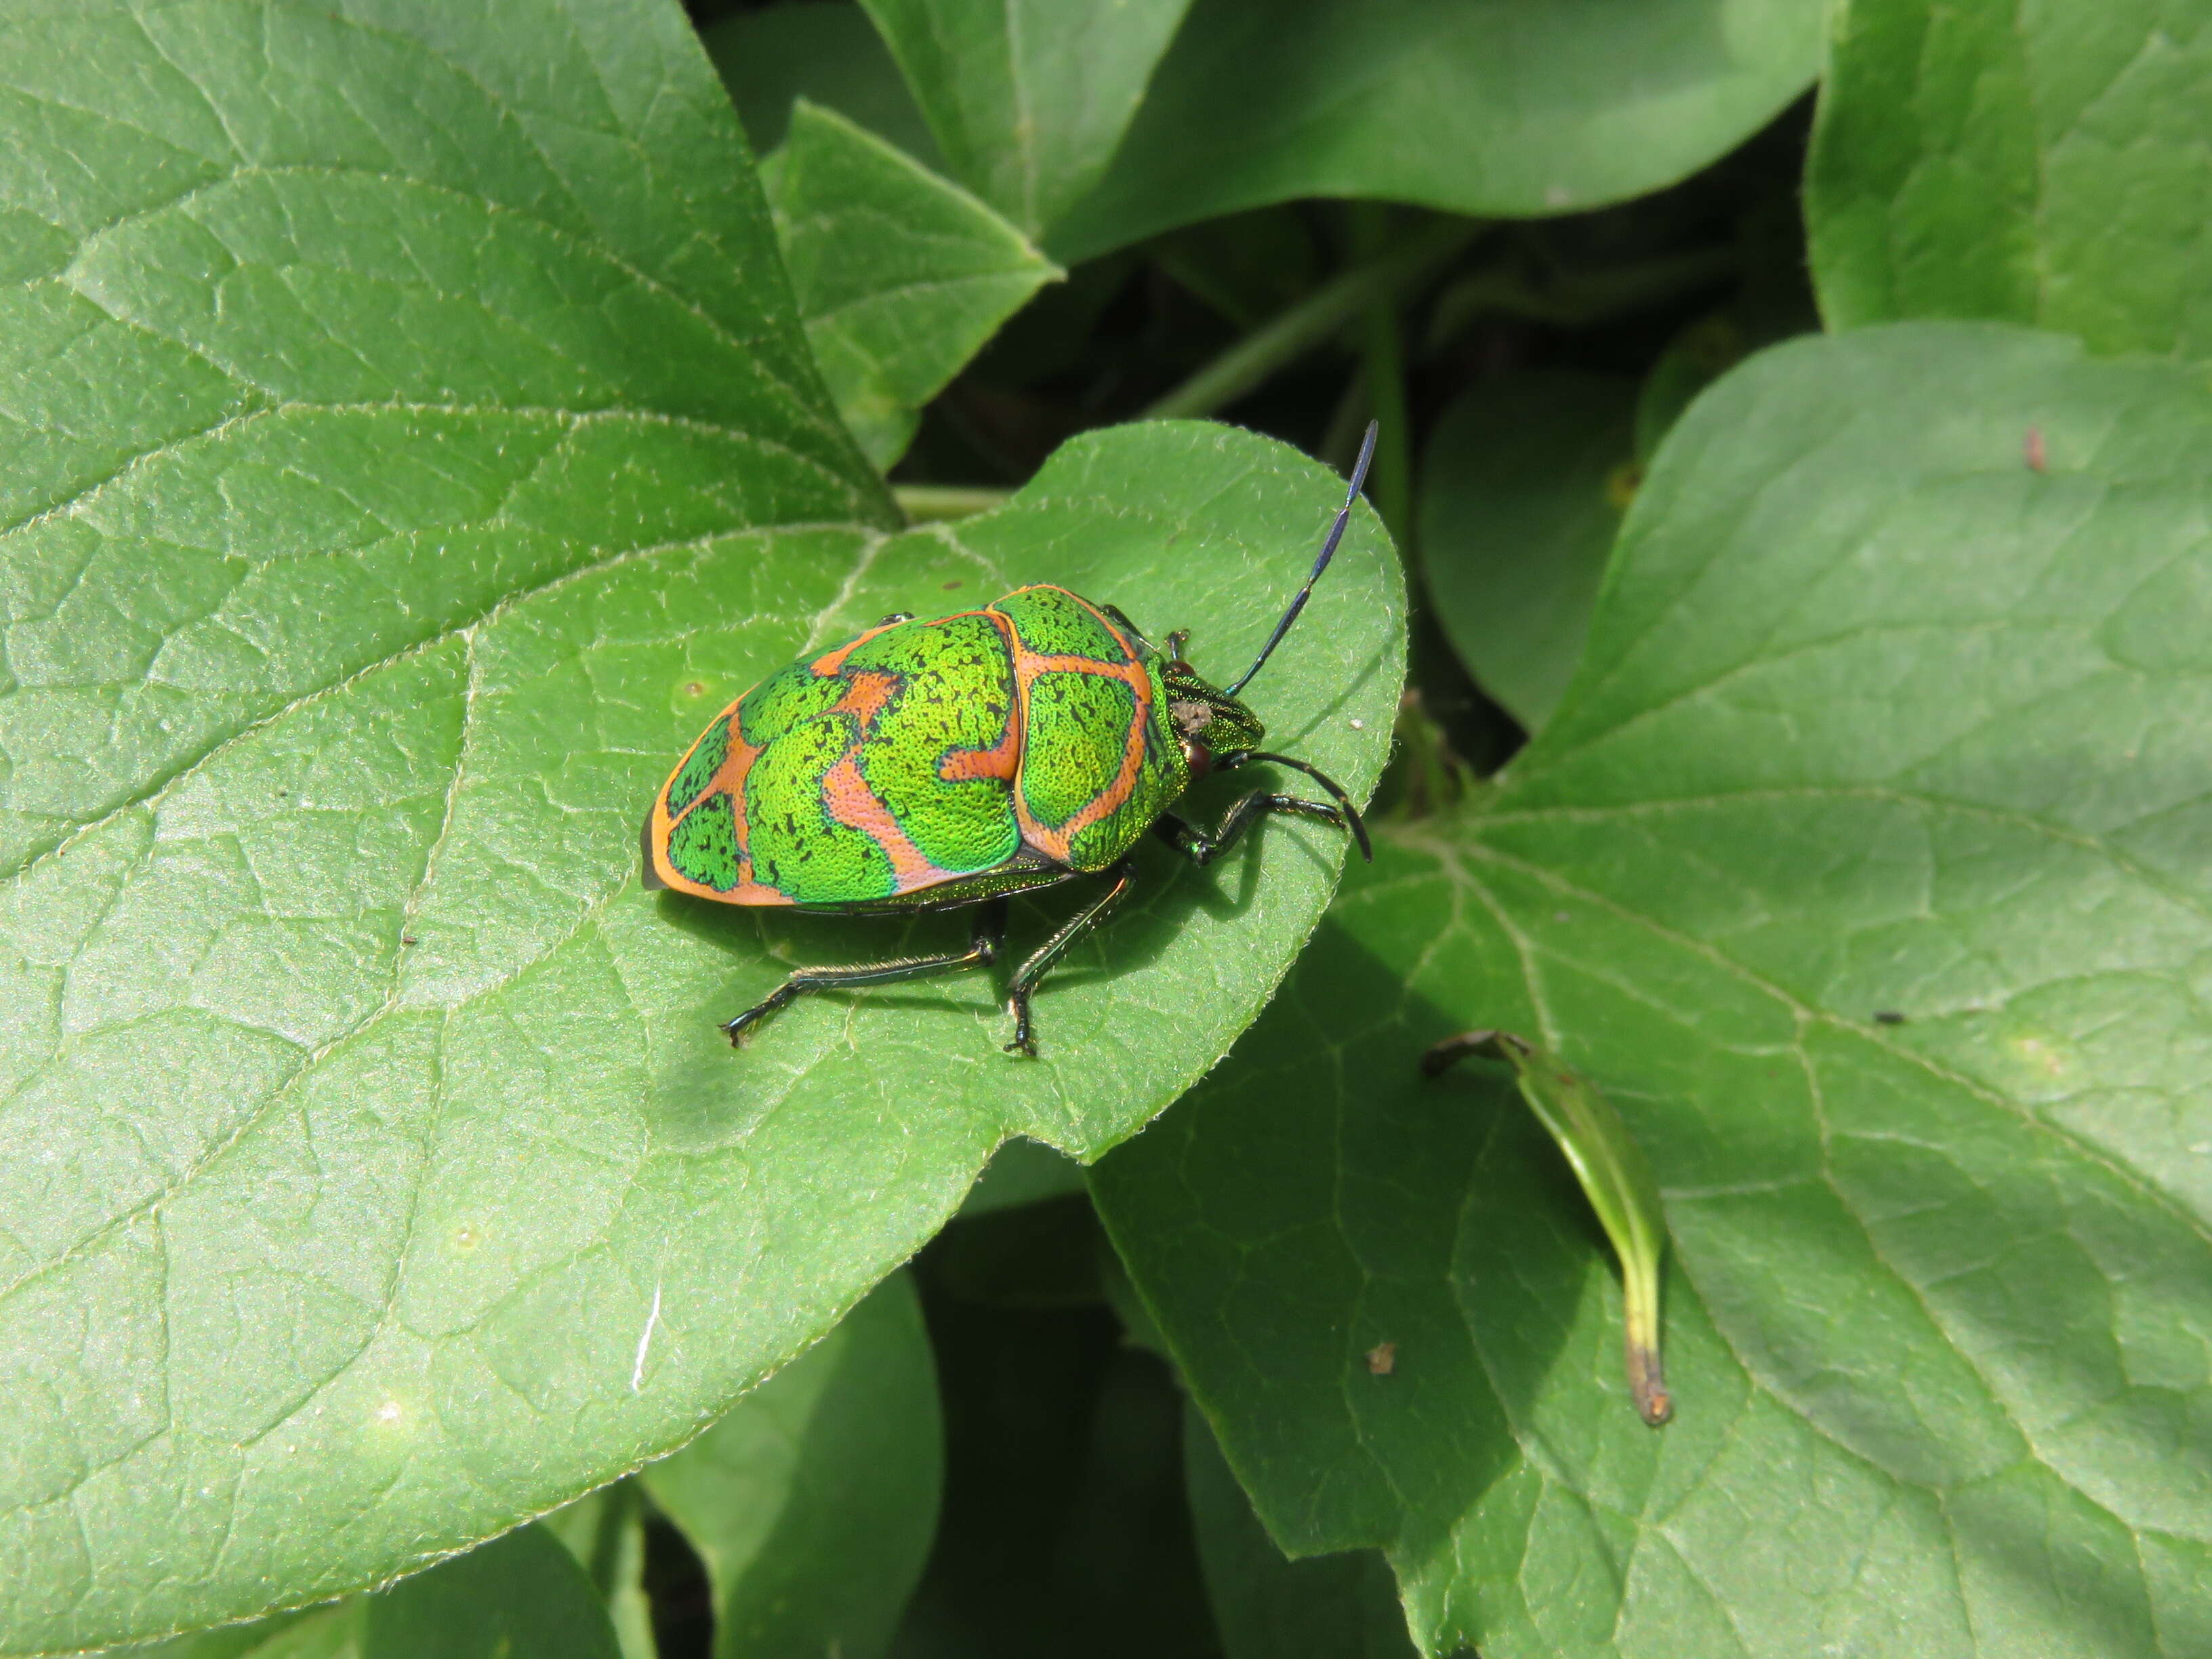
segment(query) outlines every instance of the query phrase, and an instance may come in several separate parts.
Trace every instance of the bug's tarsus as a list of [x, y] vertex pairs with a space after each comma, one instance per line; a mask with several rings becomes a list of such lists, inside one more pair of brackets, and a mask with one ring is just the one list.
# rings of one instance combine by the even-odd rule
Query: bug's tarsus
[[1347, 526], [1351, 510], [1360, 492], [1376, 447], [1380, 423], [1371, 420], [1366, 429], [1343, 506], [1339, 510], [1310, 573], [1251, 666], [1225, 690], [1228, 696], [1237, 697], [1259, 671], [1301, 613], [1316, 583], [1332, 560]]
[[1227, 853], [1258, 818], [1272, 811], [1309, 817], [1340, 829], [1346, 826], [1342, 812], [1334, 805], [1256, 790], [1234, 803], [1212, 833], [1205, 833], [1176, 813], [1164, 813], [1155, 822], [1154, 833], [1198, 866], [1204, 868]]
[[1174, 812], [1164, 812], [1155, 823], [1155, 833], [1201, 868], [1222, 856], [1264, 813], [1279, 812], [1312, 817], [1350, 830], [1366, 860], [1371, 862], [1371, 845], [1361, 816], [1342, 787], [1315, 768], [1294, 758], [1265, 751], [1246, 750], [1222, 757], [1218, 769], [1231, 769], [1256, 760], [1287, 765], [1314, 778], [1334, 797], [1330, 804], [1261, 790], [1253, 791], [1233, 804], [1210, 836]]
[[741, 1047], [748, 1030], [806, 992], [895, 982], [993, 964], [1003, 945], [1007, 920], [1007, 902], [1000, 897], [984, 903], [976, 914], [969, 950], [931, 957], [901, 958], [878, 963], [807, 969], [796, 971], [765, 999], [721, 1025], [733, 1048]]
[[1170, 661], [1180, 662], [1186, 660], [1186, 651], [1191, 630], [1180, 629], [1173, 631], [1167, 636], [1166, 643], [1167, 655]]
[[1134, 881], [1134, 863], [1126, 858], [1103, 872], [1112, 882], [1106, 892], [1061, 926], [1016, 972], [1007, 989], [1006, 1006], [1015, 1021], [1015, 1035], [1005, 1046], [1006, 1053], [1036, 1057], [1029, 1004], [1039, 982], [1082, 934], [1098, 924], [1126, 896]]
[[1243, 750], [1218, 761], [1216, 769], [1229, 769], [1254, 762], [1271, 763], [1292, 768], [1312, 778], [1330, 794], [1342, 815], [1342, 823], [1350, 830], [1365, 862], [1373, 863], [1371, 843], [1362, 817], [1347, 793], [1336, 781], [1306, 762], [1285, 755], [1267, 751]]

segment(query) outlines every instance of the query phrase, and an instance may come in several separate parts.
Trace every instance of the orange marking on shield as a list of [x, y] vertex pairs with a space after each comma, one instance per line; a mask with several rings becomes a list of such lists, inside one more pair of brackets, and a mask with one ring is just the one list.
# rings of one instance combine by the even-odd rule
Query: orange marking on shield
[[883, 670], [850, 670], [846, 676], [848, 688], [830, 712], [852, 714], [864, 738], [871, 731], [875, 720], [901, 687], [901, 677]]
[[851, 641], [823, 654], [813, 660], [810, 665], [811, 672], [819, 677], [834, 677], [842, 672], [846, 659], [852, 652], [875, 637], [894, 628], [909, 625], [903, 623], [884, 623], [871, 627]]
[[824, 775], [822, 794], [830, 817], [837, 823], [866, 834], [881, 848], [891, 864], [894, 876], [894, 893], [902, 894], [942, 881], [947, 874], [918, 849], [883, 802], [869, 787], [861, 775], [854, 754], [850, 750]]
[[1010, 706], [1005, 727], [996, 743], [987, 748], [960, 748], [949, 750], [939, 762], [936, 775], [948, 782], [987, 779], [1012, 783], [1017, 776], [1022, 752], [1022, 726], [1013, 714], [1018, 702]]

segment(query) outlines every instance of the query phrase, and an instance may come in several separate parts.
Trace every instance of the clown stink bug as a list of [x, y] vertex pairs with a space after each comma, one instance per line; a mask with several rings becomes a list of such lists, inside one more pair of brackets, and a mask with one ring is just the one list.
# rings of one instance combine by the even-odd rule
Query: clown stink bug
[[[1288, 811], [1346, 827], [1371, 859], [1365, 828], [1346, 791], [1308, 763], [1260, 750], [1264, 727], [1238, 696], [1290, 629], [1339, 545], [1372, 455], [1376, 429], [1370, 425], [1345, 498], [1306, 580], [1251, 666], [1224, 690], [1205, 682], [1182, 657], [1183, 630], [1156, 649], [1119, 610], [1049, 585], [1019, 588], [982, 608], [925, 621], [902, 614], [768, 678], [710, 722], [655, 797], [642, 828], [643, 884], [727, 903], [866, 915], [980, 906], [969, 949], [945, 955], [802, 970], [723, 1027], [735, 1046], [750, 1027], [806, 991], [893, 981], [993, 963], [1004, 939], [1008, 896], [1090, 876], [1107, 884], [1015, 972], [1006, 993], [1016, 1030], [1007, 1050], [1034, 1054], [1029, 1001], [1044, 973], [1127, 893], [1134, 876], [1130, 850], [1148, 829], [1201, 867], [1220, 855], [1263, 812]], [[1195, 778], [1261, 761], [1295, 768], [1322, 785], [1328, 803], [1258, 790], [1241, 798], [1208, 835], [1170, 810]]]

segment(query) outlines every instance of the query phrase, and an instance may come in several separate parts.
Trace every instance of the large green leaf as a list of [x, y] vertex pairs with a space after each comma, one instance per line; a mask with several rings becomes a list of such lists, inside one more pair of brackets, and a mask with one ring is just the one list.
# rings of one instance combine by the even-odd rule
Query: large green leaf
[[886, 469], [903, 453], [919, 422], [921, 410], [1040, 285], [1063, 274], [991, 209], [842, 117], [803, 100], [794, 109], [785, 143], [763, 167], [763, 179], [811, 345], [842, 416], [872, 461]]
[[1196, 0], [1103, 182], [1054, 229], [1047, 248], [1069, 263], [1184, 222], [1304, 195], [1384, 198], [1477, 215], [1537, 216], [1576, 210], [1640, 194], [1683, 178], [1737, 144], [1809, 85], [1820, 57], [1820, 0]]
[[942, 1479], [943, 1436], [930, 1345], [910, 1279], [902, 1273], [880, 1285], [823, 1340], [673, 1457], [648, 1467], [641, 1477], [657, 1504], [688, 1537], [705, 1563], [714, 1591], [717, 1654], [731, 1659], [841, 1654], [846, 1659], [871, 1659], [884, 1651], [922, 1566], [934, 1530]]
[[1533, 733], [1550, 717], [1580, 660], [1589, 620], [1621, 519], [1634, 489], [1633, 428], [1638, 389], [1625, 379], [1564, 370], [1520, 373], [1480, 383], [1455, 401], [1437, 423], [1422, 458], [1419, 539], [1425, 581], [1439, 621], [1458, 654], [1488, 694]]
[[[2212, 1645], [2212, 1098], [2203, 1079], [2212, 893], [2212, 556], [2203, 524], [2212, 399], [2192, 374], [2085, 361], [2074, 342], [1993, 326], [1912, 324], [1776, 349], [1701, 398], [1667, 441], [1629, 519], [1579, 678], [1547, 731], [1470, 810], [1391, 833], [1231, 1065], [1092, 1177], [1136, 1283], [1271, 1531], [1293, 1552], [1386, 1547], [1428, 1645], [1479, 1643], [1484, 1655], [2183, 1655]], [[1474, 1024], [1536, 1033], [1610, 1096], [1652, 1158], [1674, 1240], [1662, 1301], [1675, 1420], [1654, 1432], [1632, 1410], [1619, 1364], [1619, 1296], [1600, 1235], [1560, 1161], [1501, 1078], [1418, 1079], [1424, 1045]], [[2020, 428], [2033, 418], [2048, 435], [2045, 471], [2024, 463]], [[1387, 1376], [1361, 1357], [1395, 1342]]]
[[896, 57], [951, 170], [975, 191], [1031, 235], [1052, 223], [1100, 179], [1190, 0], [862, 0]]
[[2074, 332], [2099, 351], [2149, 351], [2201, 358], [2212, 352], [2212, 264], [2199, 228], [2212, 212], [2212, 12], [2197, 0], [2115, 0], [2087, 7], [2024, 3], [2020, 0], [1849, 0], [1839, 10], [1807, 178], [1807, 215], [1820, 307], [1832, 328], [1914, 316], [1995, 318]]
[[[1040, 999], [1041, 1061], [1014, 1062], [982, 981], [797, 1008], [735, 1057], [714, 1029], [799, 961], [866, 957], [961, 927], [756, 918], [639, 891], [635, 833], [649, 793], [708, 713], [801, 648], [897, 609], [945, 610], [1027, 580], [1065, 580], [1164, 629], [1194, 624], [1202, 663], [1240, 666], [1297, 580], [1342, 485], [1279, 446], [1199, 425], [1129, 429], [1065, 451], [1016, 507], [951, 530], [890, 536], [888, 498], [833, 412], [807, 353], [730, 106], [672, 5], [251, 7], [214, 0], [136, 13], [88, 5], [6, 23], [0, 201], [15, 215], [0, 534], [0, 1651], [72, 1648], [177, 1631], [338, 1593], [428, 1564], [671, 1449], [817, 1335], [949, 1213], [997, 1140], [1018, 1132], [1089, 1157], [1138, 1127], [1209, 1066], [1264, 1001], [1332, 890], [1344, 838], [1319, 825], [1271, 826], [1249, 859], [1201, 876], [1146, 863], [1147, 893]], [[1280, 738], [1364, 790], [1374, 779], [1399, 678], [1401, 596], [1387, 544], [1364, 513], [1312, 615], [1255, 690]]]
[[541, 0], [463, 9], [369, 5], [362, 17], [205, 0], [147, 15], [100, 3], [8, 21], [0, 114], [15, 159], [0, 176], [0, 210], [13, 216], [0, 411], [5, 674], [0, 677], [0, 872], [174, 780], [210, 749], [375, 663], [447, 638], [511, 596], [583, 567], [749, 524], [830, 519], [886, 523], [888, 502], [821, 394], [728, 106], [674, 7], [642, 0], [569, 20]]

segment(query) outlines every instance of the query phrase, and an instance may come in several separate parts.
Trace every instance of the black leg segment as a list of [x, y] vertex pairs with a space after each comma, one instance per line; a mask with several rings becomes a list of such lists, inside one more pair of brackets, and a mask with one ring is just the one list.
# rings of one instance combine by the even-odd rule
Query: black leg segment
[[808, 969], [797, 971], [767, 998], [721, 1026], [734, 1048], [741, 1045], [747, 1030], [805, 992], [893, 982], [991, 965], [1003, 945], [1007, 919], [1007, 901], [998, 897], [983, 903], [976, 913], [970, 947], [964, 951], [932, 957], [902, 958], [878, 963]]
[[1014, 1038], [1006, 1045], [1006, 1051], [1036, 1057], [1030, 1009], [1030, 998], [1041, 980], [1083, 933], [1100, 922], [1125, 896], [1134, 881], [1133, 861], [1125, 859], [1105, 872], [1112, 884], [1105, 893], [1060, 927], [1017, 971], [1008, 987], [1006, 1005], [1016, 1023]]
[[1174, 813], [1163, 814], [1154, 825], [1155, 834], [1201, 868], [1224, 854], [1260, 817], [1274, 811], [1312, 817], [1341, 828], [1346, 823], [1342, 814], [1335, 805], [1258, 790], [1236, 801], [1210, 836]]

